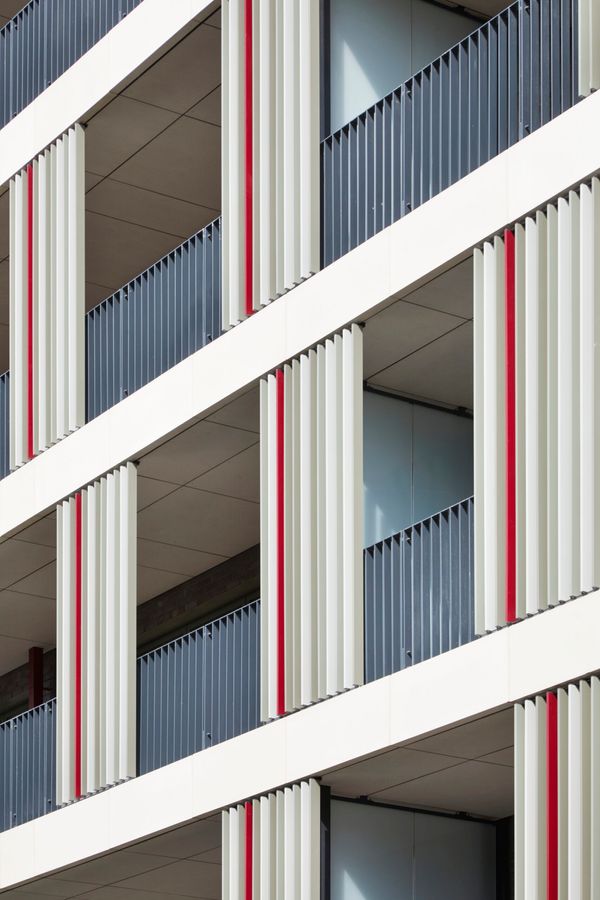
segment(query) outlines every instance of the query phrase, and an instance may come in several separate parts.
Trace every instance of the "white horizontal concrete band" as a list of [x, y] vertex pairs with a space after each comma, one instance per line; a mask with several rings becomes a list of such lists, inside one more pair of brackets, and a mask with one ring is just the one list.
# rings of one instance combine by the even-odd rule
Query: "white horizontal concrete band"
[[596, 638], [600, 627], [600, 604], [594, 592], [400, 672], [305, 709], [246, 734], [162, 768], [0, 835], [0, 891], [145, 838], [183, 823], [233, 805], [246, 798], [259, 795], [408, 742], [542, 692], [561, 683], [578, 680], [600, 669], [600, 646]]
[[467, 255], [473, 246], [600, 170], [600, 92], [597, 92], [399, 221], [182, 362], [0, 482], [0, 540], [8, 536], [76, 490], [125, 461], [137, 457], [278, 366], [354, 320], [404, 294]]
[[4, 183], [71, 126], [82, 118], [110, 93], [115, 91], [140, 67], [151, 62], [153, 56], [166, 47], [173, 38], [196, 18], [219, 6], [216, 0], [180, 0], [170, 5], [166, 16], [164, 0], [145, 0], [113, 28], [71, 67], [0, 131], [0, 186]]

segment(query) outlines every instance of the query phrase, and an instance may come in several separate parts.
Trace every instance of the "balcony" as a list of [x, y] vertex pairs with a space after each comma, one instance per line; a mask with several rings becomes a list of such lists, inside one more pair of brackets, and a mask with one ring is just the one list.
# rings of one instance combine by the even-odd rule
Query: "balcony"
[[[214, 184], [219, 178], [218, 149], [213, 138], [219, 124], [218, 23], [200, 25], [160, 60], [155, 71], [142, 74], [135, 84], [91, 118], [88, 129], [88, 206], [87, 363], [86, 385], [88, 421], [221, 334], [220, 219], [210, 221], [219, 200]], [[329, 264], [578, 102], [576, 4], [518, 0], [451, 48], [380, 101], [321, 142], [322, 176], [322, 266]], [[181, 88], [176, 73], [201, 55], [208, 61], [201, 85], [192, 93]], [[7, 455], [7, 374], [0, 383], [0, 478], [8, 474]], [[189, 186], [187, 145], [202, 151], [205, 166]], [[177, 221], [195, 223], [194, 236], [172, 248], [174, 213]], [[7, 312], [0, 309], [0, 364], [8, 359]], [[8, 307], [8, 257], [0, 262], [0, 306]], [[164, 247], [164, 256], [131, 279], [131, 265], [145, 266], [152, 260], [152, 248]], [[124, 116], [132, 123], [126, 147], [120, 147]], [[177, 164], [165, 176], [162, 159], [169, 154]], [[159, 104], [165, 113], [148, 112], [146, 103]]]
[[[2, 77], [0, 84], [0, 129], [19, 113], [79, 59], [125, 16], [139, 4], [142, 0], [81, 0], [75, 3], [70, 0], [32, 0], [0, 29], [0, 70]], [[4, 4], [2, 11], [12, 10], [13, 4]]]
[[577, 82], [578, 61], [576, 4], [536, 0], [517, 0], [378, 102], [324, 140], [321, 146], [322, 184], [322, 266], [327, 265], [408, 213], [574, 105], [579, 97]]
[[[414, 741], [400, 747], [319, 773], [324, 842], [321, 846], [321, 882], [337, 900], [350, 900], [358, 895], [365, 900], [399, 896], [420, 900], [509, 898], [513, 880], [513, 712], [510, 707]], [[160, 895], [220, 897], [222, 835], [220, 814], [213, 814], [121, 847], [111, 847], [111, 854], [95, 857], [92, 862], [82, 861], [34, 884], [19, 889], [45, 893], [79, 890], [121, 893], [156, 892]]]
[[[137, 658], [137, 769], [139, 776], [260, 726], [260, 601], [255, 601]], [[365, 674], [368, 681], [396, 672], [474, 639], [473, 626], [472, 499], [461, 502], [364, 550], [365, 592]], [[2, 799], [0, 832], [55, 810], [55, 759], [56, 700], [51, 700], [0, 725], [0, 795]]]

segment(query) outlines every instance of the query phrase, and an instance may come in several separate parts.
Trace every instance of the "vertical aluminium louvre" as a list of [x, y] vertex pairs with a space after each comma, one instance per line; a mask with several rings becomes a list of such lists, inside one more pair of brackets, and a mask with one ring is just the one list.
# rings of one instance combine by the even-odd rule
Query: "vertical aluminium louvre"
[[81, 57], [124, 17], [138, 5], [142, 0], [32, 0], [0, 30], [0, 129], [20, 112]]

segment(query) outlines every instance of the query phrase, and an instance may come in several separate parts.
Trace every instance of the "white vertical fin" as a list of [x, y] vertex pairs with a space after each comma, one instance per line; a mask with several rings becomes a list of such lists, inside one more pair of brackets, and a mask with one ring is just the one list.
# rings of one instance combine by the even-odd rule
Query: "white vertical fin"
[[497, 236], [493, 243], [487, 242], [484, 246], [484, 299], [486, 310], [483, 321], [483, 350], [486, 373], [484, 378], [483, 487], [485, 494], [484, 516], [485, 580], [484, 584], [485, 630], [493, 630], [503, 623], [505, 578], [505, 424], [504, 356], [505, 338], [504, 315], [504, 243]]
[[[526, 388], [528, 372], [526, 358], [527, 250], [525, 228], [518, 222], [514, 227], [514, 283], [515, 305], [514, 313], [515, 385], [515, 550], [515, 603], [517, 619], [526, 615], [526, 557], [524, 536], [526, 532], [526, 444], [528, 430], [526, 416], [527, 395]], [[502, 366], [504, 370], [504, 384], [506, 381], [507, 349], [503, 346]], [[500, 624], [504, 624], [506, 619], [504, 602], [502, 602], [500, 612]], [[506, 288], [503, 284], [502, 306], [506, 311]], [[505, 450], [507, 434], [505, 429], [503, 440]], [[502, 373], [500, 368], [497, 376], [502, 380]], [[502, 534], [506, 532], [506, 520]], [[505, 499], [507, 488], [505, 480]]]
[[543, 213], [538, 213], [535, 218], [528, 217], [525, 228], [526, 256], [525, 338], [524, 366], [526, 370], [525, 387], [525, 471], [524, 488], [526, 510], [524, 531], [517, 533], [524, 534], [526, 569], [526, 583], [525, 590], [527, 614], [533, 614], [547, 606], [546, 507], [546, 369], [546, 293], [547, 262], [546, 255], [546, 219]]
[[342, 373], [341, 396], [342, 416], [341, 457], [342, 479], [342, 568], [343, 636], [343, 687], [348, 688], [364, 683], [363, 565], [363, 397], [362, 380], [363, 376], [362, 331], [358, 325], [352, 325], [350, 329], [345, 329], [342, 335]]
[[276, 86], [275, 61], [276, 54], [275, 41], [275, 23], [276, 19], [275, 0], [260, 0], [258, 29], [259, 51], [258, 79], [259, 115], [258, 138], [255, 148], [255, 154], [259, 159], [258, 203], [260, 207], [259, 228], [257, 236], [258, 246], [255, 258], [259, 272], [259, 290], [256, 298], [257, 304], [264, 305], [276, 296], [276, 262], [275, 199], [277, 187], [275, 176], [275, 120]]
[[85, 593], [87, 605], [87, 631], [85, 635], [88, 691], [86, 732], [87, 732], [87, 792], [93, 792], [100, 787], [98, 769], [98, 746], [100, 738], [98, 730], [99, 684], [98, 670], [99, 666], [99, 623], [100, 611], [98, 583], [100, 535], [99, 522], [99, 488], [95, 483], [87, 488], [86, 540], [83, 549], [86, 559], [86, 584]]
[[546, 542], [547, 548], [547, 587], [548, 605], [553, 606], [559, 601], [558, 573], [559, 568], [558, 559], [558, 358], [558, 214], [555, 206], [549, 205], [546, 210], [547, 232], [547, 315], [546, 338], [547, 357], [546, 362], [547, 414], [546, 432], [547, 506]]
[[591, 860], [590, 883], [590, 900], [600, 900], [600, 681], [597, 676], [592, 676], [590, 687], [590, 787], [589, 791], [590, 801], [590, 856]]
[[560, 900], [569, 897], [568, 890], [569, 868], [568, 860], [569, 854], [568, 826], [569, 820], [569, 716], [569, 702], [566, 691], [562, 688], [557, 691], [558, 775], [558, 868], [559, 896]]
[[475, 498], [474, 513], [474, 570], [475, 576], [474, 599], [474, 626], [476, 634], [481, 635], [485, 633], [485, 609], [484, 605], [485, 585], [485, 544], [484, 540], [485, 504], [484, 424], [485, 406], [484, 400], [487, 371], [484, 352], [484, 319], [487, 312], [484, 291], [484, 267], [483, 250], [475, 248], [473, 258], [473, 287], [474, 351], [474, 494]]
[[583, 774], [582, 711], [580, 690], [576, 686], [571, 684], [568, 689], [568, 813], [568, 894], [569, 900], [584, 900], [583, 885], [583, 861], [582, 850], [584, 837], [583, 832]]
[[320, 261], [320, 129], [320, 65], [319, 54], [320, 46], [319, 23], [320, 10], [318, 0], [300, 0], [299, 77], [299, 105], [300, 205], [300, 277], [305, 278], [319, 269]]
[[120, 541], [119, 556], [119, 667], [118, 671], [119, 689], [119, 759], [118, 776], [120, 780], [135, 776], [136, 770], [136, 613], [137, 606], [136, 585], [137, 561], [137, 471], [135, 465], [130, 462], [120, 467], [119, 492], [119, 537]]
[[68, 380], [67, 389], [68, 405], [66, 426], [68, 431], [72, 431], [84, 424], [85, 416], [85, 185], [84, 130], [77, 123], [69, 131], [65, 139], [67, 157], [67, 268], [66, 285], [68, 352]]
[[525, 885], [525, 710], [522, 704], [515, 704], [514, 711], [514, 862], [515, 880], [514, 884], [515, 900], [526, 900]]
[[272, 565], [273, 556], [269, 542], [270, 508], [270, 457], [268, 445], [270, 413], [268, 379], [262, 378], [259, 385], [260, 399], [260, 576], [261, 620], [260, 699], [261, 721], [267, 721], [270, 717], [268, 705], [270, 669], [267, 649], [269, 645], [268, 611], [274, 600], [270, 587], [269, 570]]

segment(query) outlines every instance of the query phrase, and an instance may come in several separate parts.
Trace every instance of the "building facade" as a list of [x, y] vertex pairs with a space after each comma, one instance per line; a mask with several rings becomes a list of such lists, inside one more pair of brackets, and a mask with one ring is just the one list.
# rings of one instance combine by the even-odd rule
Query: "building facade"
[[596, 0], [475, 0], [472, 8], [441, 0], [34, 0], [0, 0], [0, 384], [0, 893], [7, 898], [266, 900], [596, 900], [600, 892], [600, 330], [600, 15]]

